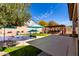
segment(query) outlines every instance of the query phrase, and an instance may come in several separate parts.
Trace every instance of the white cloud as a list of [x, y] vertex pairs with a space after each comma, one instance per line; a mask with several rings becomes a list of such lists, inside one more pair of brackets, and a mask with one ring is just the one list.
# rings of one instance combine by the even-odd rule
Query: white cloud
[[34, 16], [35, 19], [38, 20], [41, 18]]
[[49, 8], [51, 9], [47, 11], [46, 12], [41, 14], [42, 15], [36, 16], [32, 17], [36, 20], [44, 19], [48, 18], [53, 15], [53, 8]]
[[47, 18], [51, 16], [52, 14], [53, 16], [53, 12], [54, 11], [50, 10], [46, 12], [40, 16], [38, 17], [42, 19], [43, 18]]

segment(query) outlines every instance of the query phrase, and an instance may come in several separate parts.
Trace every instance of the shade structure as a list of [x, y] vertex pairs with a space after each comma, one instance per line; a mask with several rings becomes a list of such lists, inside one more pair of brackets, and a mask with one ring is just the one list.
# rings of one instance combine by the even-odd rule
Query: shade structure
[[[5, 28], [16, 28], [16, 26], [5, 26]], [[0, 26], [0, 28], [4, 28], [4, 26]]]
[[30, 31], [33, 32], [41, 32], [44, 27], [40, 25], [36, 24], [34, 25], [28, 26], [28, 31], [29, 29], [28, 33], [30, 30], [38, 30], [36, 31]]
[[5, 26], [5, 28], [16, 28], [16, 26]]
[[40, 26], [29, 26], [29, 28], [43, 28], [45, 27], [38, 25]]
[[39, 31], [35, 30], [31, 29], [33, 30], [27, 31], [30, 32], [37, 32]]

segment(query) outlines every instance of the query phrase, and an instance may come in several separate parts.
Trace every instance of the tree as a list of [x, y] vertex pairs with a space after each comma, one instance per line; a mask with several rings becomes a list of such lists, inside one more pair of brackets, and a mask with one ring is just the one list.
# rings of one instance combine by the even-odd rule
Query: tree
[[22, 4], [18, 3], [20, 4], [15, 3], [13, 4], [9, 3], [11, 4], [0, 4], [0, 25], [13, 26], [23, 26], [26, 21], [30, 19], [31, 16], [30, 16], [29, 12], [27, 12], [29, 5], [29, 4], [20, 3]]
[[29, 5], [30, 4], [26, 4], [22, 3], [21, 4], [13, 3], [14, 4], [9, 3], [3, 4], [5, 3], [1, 3], [0, 6], [0, 26], [4, 27], [4, 43], [5, 41], [5, 27], [8, 26], [8, 27], [15, 26], [22, 26], [26, 23], [25, 22], [29, 20], [31, 16], [30, 16], [29, 12], [27, 12]]
[[48, 24], [48, 26], [54, 26], [59, 24], [54, 21], [49, 21]]
[[40, 20], [39, 23], [41, 26], [47, 26], [48, 24], [46, 21], [42, 20]]

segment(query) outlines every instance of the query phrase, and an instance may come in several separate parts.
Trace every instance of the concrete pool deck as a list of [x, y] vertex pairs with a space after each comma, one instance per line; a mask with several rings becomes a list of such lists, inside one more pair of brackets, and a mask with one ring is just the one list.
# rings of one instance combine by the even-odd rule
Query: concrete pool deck
[[17, 41], [18, 44], [15, 46], [21, 46], [25, 45], [29, 45], [31, 44], [27, 43], [28, 41], [37, 40], [37, 39], [45, 37], [46, 36], [37, 36], [37, 38], [28, 39], [28, 40]]
[[[28, 36], [27, 36], [23, 35], [25, 36], [21, 35], [20, 36], [18, 35], [16, 36], [5, 36], [5, 42], [10, 40], [15, 41], [16, 41], [16, 46], [29, 45], [27, 42], [28, 41], [35, 40], [41, 38], [46, 36], [38, 36], [35, 38], [31, 38]], [[4, 42], [4, 36], [0, 36], [0, 46], [3, 47], [8, 45], [4, 44], [3, 40]], [[50, 34], [49, 33], [49, 35], [50, 35]]]
[[6, 52], [0, 52], [0, 56], [11, 56]]
[[43, 38], [39, 38], [38, 40], [33, 40], [26, 42], [33, 46], [49, 54], [49, 55], [58, 56], [76, 56], [76, 39], [72, 37], [62, 36], [55, 35], [51, 35]]

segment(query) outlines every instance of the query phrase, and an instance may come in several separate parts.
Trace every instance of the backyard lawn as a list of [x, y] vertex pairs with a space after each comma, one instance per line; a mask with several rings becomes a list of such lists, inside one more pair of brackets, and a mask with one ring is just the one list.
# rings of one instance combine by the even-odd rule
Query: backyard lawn
[[38, 33], [34, 33], [31, 35], [42, 36], [48, 36], [48, 34]]
[[25, 46], [13, 47], [9, 47], [4, 50], [4, 52], [8, 52], [10, 55], [11, 56], [35, 56], [41, 52], [42, 51], [32, 46], [28, 45], [29, 46]]
[[[41, 36], [48, 36], [48, 34], [40, 33], [33, 33], [30, 35]], [[29, 36], [29, 34], [19, 34], [25, 36]]]

